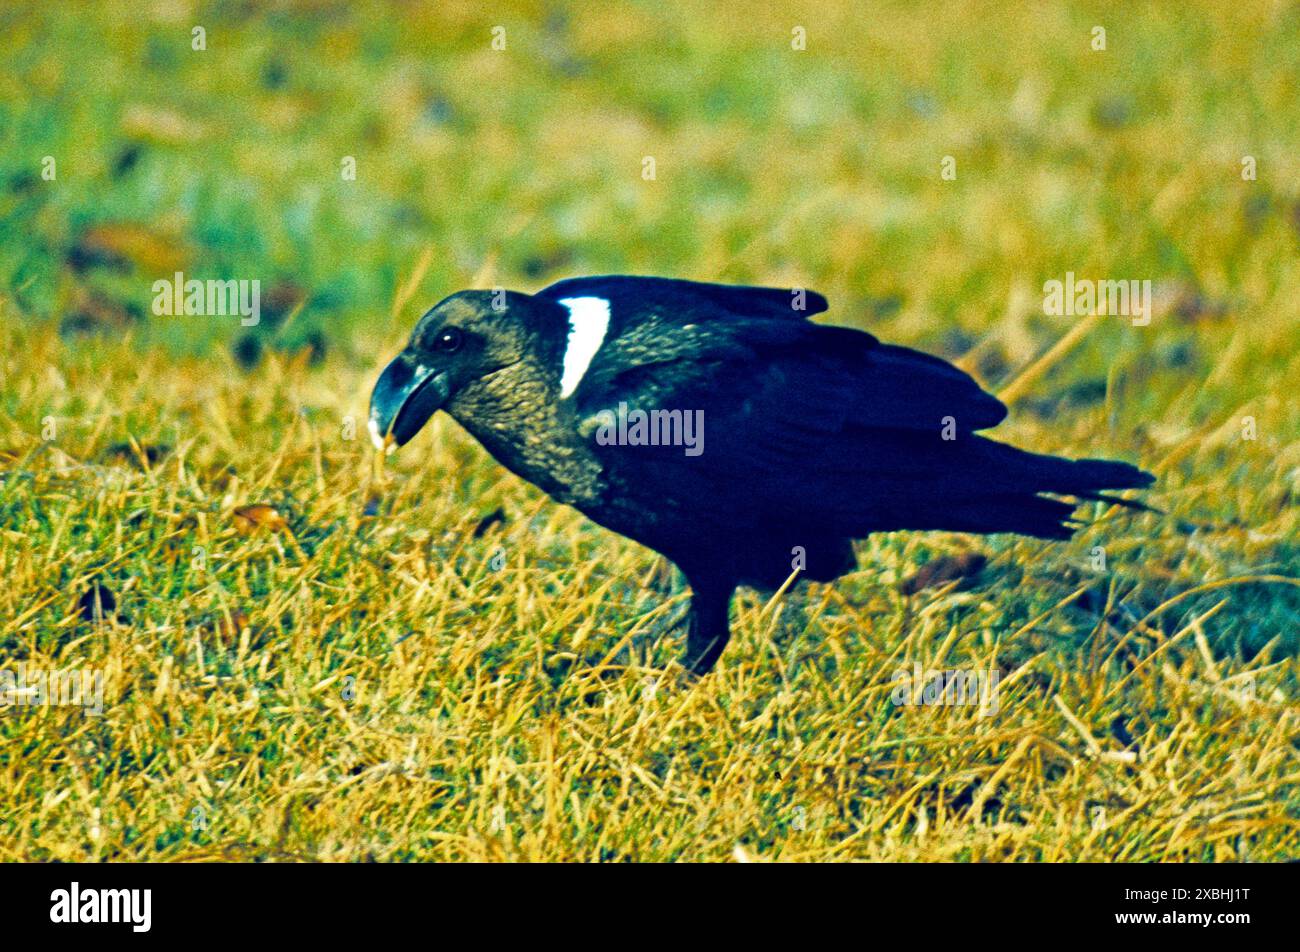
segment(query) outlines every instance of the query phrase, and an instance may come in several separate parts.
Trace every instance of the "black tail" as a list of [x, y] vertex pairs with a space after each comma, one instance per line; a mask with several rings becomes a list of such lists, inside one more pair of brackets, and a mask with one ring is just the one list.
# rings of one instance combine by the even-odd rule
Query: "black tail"
[[[1028, 452], [975, 435], [963, 435], [956, 441], [939, 444], [932, 440], [890, 434], [894, 444], [876, 455], [883, 462], [874, 468], [865, 463], [873, 502], [883, 499], [887, 504], [864, 507], [864, 528], [874, 531], [898, 529], [938, 529], [983, 533], [1007, 532], [1052, 539], [1067, 539], [1081, 524], [1072, 517], [1081, 500], [1097, 500], [1151, 512], [1144, 504], [1107, 495], [1104, 490], [1138, 489], [1151, 485], [1155, 477], [1125, 462], [1090, 459], [1074, 460]], [[909, 468], [901, 470], [899, 460], [906, 460]]]
[[990, 532], [1012, 532], [1047, 538], [1068, 538], [1081, 524], [1072, 518], [1077, 503], [1051, 497], [1071, 497], [1075, 500], [1098, 500], [1143, 511], [1156, 511], [1141, 503], [1109, 495], [1101, 490], [1141, 489], [1154, 483], [1154, 476], [1128, 463], [1097, 459], [1074, 460], [1029, 452], [975, 436], [971, 448], [975, 457], [971, 463], [981, 474], [972, 484], [997, 489], [989, 494], [977, 492], [960, 502], [957, 510], [969, 531]]

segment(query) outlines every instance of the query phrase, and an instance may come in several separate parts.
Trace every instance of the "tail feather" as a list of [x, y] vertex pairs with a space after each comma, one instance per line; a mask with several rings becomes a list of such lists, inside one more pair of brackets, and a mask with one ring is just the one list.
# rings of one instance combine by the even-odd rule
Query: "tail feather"
[[993, 479], [1022, 490], [1081, 496], [1099, 491], [1147, 487], [1154, 481], [1154, 476], [1128, 463], [1118, 461], [1086, 458], [1075, 460], [1055, 456], [1033, 453], [980, 437], [979, 464], [990, 468]]
[[1069, 481], [1073, 488], [1061, 490], [1078, 495], [1085, 492], [1107, 489], [1144, 488], [1154, 483], [1154, 476], [1128, 463], [1109, 460], [1091, 459], [1069, 460], [1049, 456], [1042, 458], [1068, 464]]
[[[1153, 475], [1125, 462], [1097, 459], [1070, 459], [1027, 452], [986, 440], [992, 457], [998, 458], [999, 476], [1022, 493], [973, 501], [976, 510], [986, 517], [985, 524], [995, 527], [984, 531], [1008, 531], [1048, 538], [1068, 538], [1081, 524], [1070, 518], [1076, 505], [1049, 497], [1064, 496], [1102, 501], [1144, 511], [1156, 512], [1142, 503], [1106, 494], [1101, 490], [1140, 489], [1154, 483]], [[1051, 501], [1051, 508], [1042, 504]]]
[[1082, 524], [1073, 517], [1080, 500], [1098, 500], [1144, 511], [1155, 511], [1143, 504], [1109, 495], [1102, 490], [1138, 489], [1151, 485], [1155, 477], [1128, 463], [1096, 459], [1075, 460], [1029, 452], [976, 435], [946, 451], [962, 453], [961, 460], [940, 457], [932, 450], [929, 457], [914, 453], [909, 456], [915, 472], [889, 482], [887, 490], [880, 480], [873, 482], [874, 490], [889, 499], [886, 513], [875, 507], [866, 515], [874, 528], [942, 529], [982, 533], [1014, 533], [1043, 538], [1068, 539]]
[[1009, 496], [975, 498], [953, 507], [945, 513], [945, 528], [955, 531], [983, 533], [1013, 533], [1041, 538], [1068, 539], [1079, 526], [1071, 519], [1075, 506], [1067, 502], [1037, 495], [1007, 495]]

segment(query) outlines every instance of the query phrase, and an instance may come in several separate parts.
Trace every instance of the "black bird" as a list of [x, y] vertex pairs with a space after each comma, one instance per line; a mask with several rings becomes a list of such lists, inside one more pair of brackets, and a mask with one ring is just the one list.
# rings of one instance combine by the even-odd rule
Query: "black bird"
[[851, 541], [873, 532], [908, 529], [1017, 534], [1063, 540], [1079, 525], [1070, 518], [1078, 499], [1111, 499], [1100, 490], [1147, 487], [1154, 477], [1127, 463], [1036, 455], [975, 434], [1003, 420], [1007, 409], [963, 372], [939, 358], [882, 342], [860, 330], [814, 324], [806, 318], [827, 309], [826, 299], [811, 291], [711, 284], [650, 277], [605, 276], [564, 280], [533, 295], [504, 291], [462, 291], [444, 299], [420, 319], [407, 346], [384, 370], [372, 393], [369, 426], [377, 446], [390, 450], [409, 441], [437, 409], [445, 409], [505, 467], [604, 526], [664, 554], [682, 570], [693, 591], [684, 666], [697, 674], [711, 670], [729, 639], [729, 604], [737, 585], [776, 589], [799, 567], [804, 578], [827, 582], [856, 568]]

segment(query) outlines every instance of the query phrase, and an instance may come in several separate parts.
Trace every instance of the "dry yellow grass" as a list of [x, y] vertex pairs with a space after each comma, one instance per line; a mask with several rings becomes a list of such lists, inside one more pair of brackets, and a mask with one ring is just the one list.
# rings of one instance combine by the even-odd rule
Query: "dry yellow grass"
[[[625, 668], [614, 650], [664, 612], [663, 599], [644, 590], [651, 554], [591, 526], [505, 473], [446, 418], [376, 477], [365, 440], [344, 438], [349, 416], [359, 419], [369, 378], [333, 361], [320, 368], [274, 358], [246, 377], [208, 361], [179, 361], [124, 341], [73, 354], [49, 329], [5, 327], [6, 380], [24, 380], [17, 397], [57, 418], [54, 440], [7, 432], [0, 634], [7, 663], [103, 669], [107, 687], [102, 717], [63, 707], [5, 710], [1, 859], [966, 859], [1112, 860], [1279, 859], [1295, 851], [1298, 730], [1294, 657], [1266, 652], [1248, 664], [1215, 657], [1204, 637], [1237, 588], [1228, 570], [1211, 606], [1172, 628], [1160, 624], [1175, 608], [1100, 620], [1136, 579], [1174, 591], [1181, 541], [1160, 517], [1106, 515], [1070, 545], [928, 536], [881, 537], [863, 545], [863, 575], [811, 594], [805, 632], [764, 614], [753, 596], [741, 601], [734, 642], [717, 674], [686, 684], [667, 669], [677, 644], [641, 645], [649, 660]], [[897, 707], [889, 701], [894, 671], [918, 662], [927, 668], [998, 668], [1003, 674], [996, 716], [971, 707]], [[932, 587], [906, 599], [893, 587], [924, 546], [992, 551], [991, 579], [972, 592]], [[1139, 550], [1143, 561], [1093, 579], [1076, 570], [1100, 534], [1112, 538], [1112, 567]], [[116, 618], [85, 620], [77, 601], [96, 576], [116, 594]], [[1096, 601], [1091, 631], [1070, 610], [1082, 594]], [[507, 520], [475, 537], [476, 523], [499, 505]], [[257, 503], [284, 519], [236, 517], [235, 509]], [[124, 432], [135, 436], [133, 452], [113, 447]], [[12, 376], [20, 361], [42, 372]]]

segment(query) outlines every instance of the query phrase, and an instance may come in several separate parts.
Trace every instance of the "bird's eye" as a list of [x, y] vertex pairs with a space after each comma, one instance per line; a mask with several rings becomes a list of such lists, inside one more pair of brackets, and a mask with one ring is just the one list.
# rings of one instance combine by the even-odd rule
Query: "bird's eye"
[[459, 328], [451, 327], [445, 327], [436, 337], [434, 345], [437, 350], [444, 353], [450, 353], [459, 349], [463, 341], [463, 333]]

